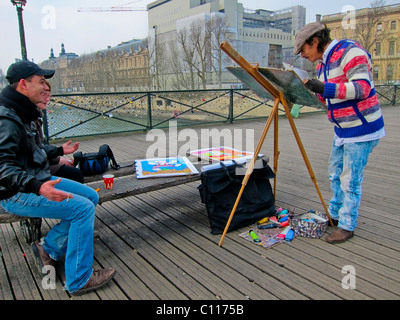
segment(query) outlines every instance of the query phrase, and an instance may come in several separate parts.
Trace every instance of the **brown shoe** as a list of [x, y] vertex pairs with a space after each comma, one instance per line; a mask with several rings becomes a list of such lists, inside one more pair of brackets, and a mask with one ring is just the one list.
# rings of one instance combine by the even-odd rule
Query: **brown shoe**
[[[331, 220], [333, 224], [333, 226], [337, 227], [339, 222], [338, 220], [332, 219]], [[330, 224], [329, 225], [330, 227]]]
[[90, 291], [95, 290], [99, 288], [107, 283], [115, 276], [116, 272], [116, 270], [109, 268], [110, 269], [106, 269], [94, 270], [86, 285], [79, 290], [75, 292], [70, 293], [70, 294], [75, 296], [84, 294]]
[[43, 246], [40, 242], [41, 241], [35, 241], [32, 245], [33, 252], [36, 258], [40, 268], [41, 270], [45, 265], [55, 266], [56, 262], [57, 261], [53, 260], [45, 250]]
[[337, 229], [325, 238], [325, 240], [329, 243], [333, 244], [342, 243], [346, 241], [354, 236], [354, 232], [353, 231], [349, 231], [339, 228], [337, 228]]

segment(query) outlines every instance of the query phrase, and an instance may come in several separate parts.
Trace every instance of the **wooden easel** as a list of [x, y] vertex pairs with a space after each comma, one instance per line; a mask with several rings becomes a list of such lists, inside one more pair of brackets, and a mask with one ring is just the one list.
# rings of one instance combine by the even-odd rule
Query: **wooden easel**
[[242, 182], [242, 185], [234, 205], [219, 243], [219, 246], [221, 246], [225, 237], [237, 207], [254, 167], [255, 162], [260, 152], [262, 146], [272, 122], [274, 120], [274, 162], [273, 167], [275, 173], [274, 184], [274, 197], [276, 194], [276, 175], [278, 168], [278, 159], [279, 155], [278, 144], [278, 114], [279, 104], [283, 105], [285, 113], [289, 122], [297, 143], [306, 165], [311, 179], [314, 184], [322, 204], [331, 226], [333, 226], [328, 210], [322, 196], [314, 173], [303, 145], [299, 135], [292, 116], [290, 112], [290, 108], [287, 100], [282, 92], [278, 90], [263, 76], [258, 71], [258, 65], [252, 65], [249, 63], [232, 48], [227, 41], [223, 41], [219, 47], [229, 56], [244, 70], [249, 74], [262, 86], [271, 94], [274, 100], [274, 104], [272, 109], [257, 145], [254, 155], [250, 163]]

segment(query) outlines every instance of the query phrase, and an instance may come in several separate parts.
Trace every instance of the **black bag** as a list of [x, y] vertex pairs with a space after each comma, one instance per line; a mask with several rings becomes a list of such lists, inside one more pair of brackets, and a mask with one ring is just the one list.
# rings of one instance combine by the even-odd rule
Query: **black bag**
[[111, 167], [117, 170], [120, 168], [115, 159], [113, 153], [108, 145], [105, 144], [99, 147], [99, 152], [95, 153], [87, 153], [83, 154], [82, 152], [76, 152], [73, 154], [74, 160], [74, 165], [79, 167], [82, 172], [83, 176], [89, 176], [103, 173], [108, 169], [108, 165], [111, 160]]
[[[205, 203], [207, 210], [212, 234], [218, 234], [223, 233], [230, 215], [235, 203], [240, 190], [246, 169], [237, 164], [226, 166], [221, 162], [221, 168], [205, 171], [201, 173], [201, 184], [198, 188], [200, 193], [202, 203]], [[241, 227], [249, 225], [263, 218], [274, 215], [275, 211], [275, 201], [269, 179], [275, 176], [273, 172], [265, 160], [262, 160], [262, 168], [254, 169], [246, 185], [231, 222], [228, 231], [231, 231]], [[237, 176], [236, 172], [238, 167], [244, 173]]]

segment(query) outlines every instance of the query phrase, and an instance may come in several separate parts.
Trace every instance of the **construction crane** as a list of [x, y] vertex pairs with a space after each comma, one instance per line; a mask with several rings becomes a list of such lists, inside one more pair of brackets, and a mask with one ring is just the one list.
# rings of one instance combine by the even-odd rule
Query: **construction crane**
[[84, 8], [80, 8], [79, 7], [78, 12], [110, 12], [139, 11], [147, 11], [147, 9], [145, 8], [125, 7], [127, 5], [139, 2], [141, 2], [144, 0], [137, 0], [135, 1], [115, 6], [109, 7], [104, 7], [106, 8], [100, 7]]
[[108, 7], [110, 8], [104, 7], [106, 8], [101, 7], [81, 8], [78, 9], [78, 12], [117, 12], [140, 11], [147, 11], [147, 9], [145, 8], [124, 7], [122, 7], [116, 6], [114, 7]]

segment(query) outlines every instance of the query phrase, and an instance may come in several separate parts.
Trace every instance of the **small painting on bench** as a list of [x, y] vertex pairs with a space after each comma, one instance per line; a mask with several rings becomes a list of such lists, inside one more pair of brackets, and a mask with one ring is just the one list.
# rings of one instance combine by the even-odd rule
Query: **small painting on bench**
[[163, 158], [143, 159], [135, 160], [136, 174], [138, 179], [142, 178], [165, 177], [177, 176], [199, 174], [198, 170], [192, 164], [187, 157], [171, 157], [169, 158]]
[[252, 152], [242, 151], [228, 147], [222, 146], [221, 147], [217, 147], [201, 149], [197, 150], [190, 151], [190, 155], [198, 157], [200, 159], [211, 161], [218, 161], [218, 162], [222, 161], [235, 159], [244, 157], [250, 159], [252, 158], [254, 154]]

